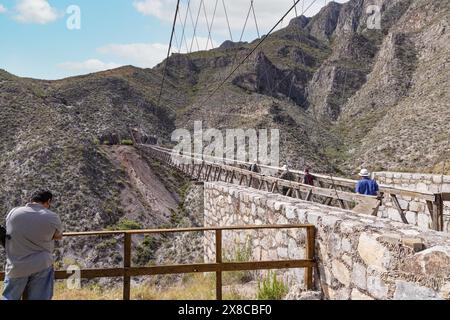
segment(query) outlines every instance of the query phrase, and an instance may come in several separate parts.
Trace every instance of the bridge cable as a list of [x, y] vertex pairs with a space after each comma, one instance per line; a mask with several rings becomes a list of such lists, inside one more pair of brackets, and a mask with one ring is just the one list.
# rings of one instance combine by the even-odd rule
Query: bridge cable
[[243, 29], [240, 37], [239, 42], [241, 42], [245, 31], [246, 27], [251, 11], [252, 5], [250, 5], [249, 8], [245, 21]]
[[200, 51], [200, 47], [198, 42], [198, 38], [197, 40], [196, 35], [198, 24], [199, 19], [203, 2], [205, 1], [203, 0], [201, 0], [199, 7], [199, 8], [195, 24], [193, 32], [193, 38], [191, 44], [190, 50], [192, 53], [192, 49], [194, 40], [195, 37], [197, 43], [198, 51]]
[[255, 23], [258, 36], [258, 40], [260, 38], [260, 34], [257, 20], [255, 12], [254, 4], [254, 0], [252, 0], [251, 3], [251, 8], [252, 10]]
[[230, 39], [233, 43], [233, 38], [232, 31], [230, 25], [229, 19], [226, 7], [225, 2], [226, 1], [222, 0], [222, 2], [224, 10], [227, 23], [230, 36]]
[[180, 0], [177, 0], [177, 3], [176, 10], [173, 22], [172, 30], [167, 55], [166, 62], [163, 71], [163, 77], [162, 81], [159, 95], [158, 99], [157, 106], [159, 106], [161, 98], [163, 91], [164, 84], [166, 76], [167, 67], [168, 63], [168, 58], [169, 60], [172, 45], [174, 33], [175, 33], [176, 23], [178, 15], [180, 3]]
[[185, 31], [187, 24], [187, 20], [190, 6], [191, 0], [188, 0], [184, 22], [181, 19], [180, 22], [182, 26], [182, 35], [181, 44], [178, 53], [181, 53], [182, 46], [183, 42], [183, 40], [185, 40], [186, 48], [186, 52], [190, 51], [187, 43], [187, 40], [185, 36]]
[[219, 85], [201, 104], [204, 104], [215, 95], [215, 94], [232, 76], [249, 58], [265, 41], [272, 33], [278, 26], [281, 22], [294, 8], [296, 4], [300, 2], [302, 0], [296, 0], [295, 5], [291, 7], [283, 16], [271, 29], [258, 43], [251, 51], [250, 53], [246, 55], [244, 59], [239, 63], [237, 67], [233, 69], [231, 73], [226, 77], [224, 81], [222, 81]]
[[[213, 14], [212, 18], [211, 25], [208, 26], [208, 38], [206, 46], [206, 51], [208, 48], [208, 44], [210, 40], [211, 43], [211, 48], [214, 48], [214, 46], [212, 38], [212, 32], [213, 24], [214, 24], [219, 0], [216, 0]], [[206, 18], [206, 9], [204, 5], [205, 15]]]
[[[241, 43], [244, 32], [245, 31], [251, 8], [249, 6], [249, 11], [242, 30], [241, 35], [239, 42]], [[227, 18], [227, 21], [230, 34], [231, 40], [233, 39], [232, 37], [231, 28], [229, 23], [228, 16], [224, 0], [223, 2], [225, 14]], [[231, 66], [232, 70], [234, 68], [237, 58], [239, 52], [240, 51], [235, 49], [235, 51]], [[228, 101], [228, 97], [226, 95], [224, 90], [224, 93], [225, 101]], [[212, 85], [210, 85], [207, 89], [206, 91], [212, 87]], [[224, 72], [226, 79], [226, 69]], [[212, 110], [210, 110], [210, 113], [212, 113]], [[227, 115], [230, 115], [228, 112]], [[205, 94], [205, 95], [206, 96], [208, 93]]]

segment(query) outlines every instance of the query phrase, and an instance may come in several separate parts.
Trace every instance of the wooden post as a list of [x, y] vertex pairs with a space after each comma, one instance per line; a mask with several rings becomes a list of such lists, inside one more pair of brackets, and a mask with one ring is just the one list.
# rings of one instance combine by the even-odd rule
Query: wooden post
[[220, 166], [216, 180], [217, 181], [221, 181], [222, 169]]
[[278, 189], [277, 184], [277, 182], [274, 182], [272, 186], [271, 191], [273, 194], [275, 191], [275, 189]]
[[[222, 263], [222, 230], [216, 230], [216, 263], [221, 265]], [[216, 272], [216, 299], [218, 300], [222, 300], [222, 271], [220, 267], [220, 270]]]
[[[311, 260], [315, 259], [314, 258], [315, 240], [315, 227], [308, 227], [306, 230], [307, 234], [306, 241], [306, 259]], [[313, 287], [313, 268], [311, 267], [307, 267], [305, 271], [304, 279], [305, 285], [308, 290], [311, 290]]]
[[228, 182], [228, 179], [230, 172], [229, 170], [226, 170], [225, 182]]
[[205, 162], [204, 164], [204, 161], [203, 161], [200, 168], [198, 172], [197, 179], [198, 180], [200, 180], [201, 174], [203, 170]]
[[395, 194], [392, 194], [390, 195], [394, 205], [397, 210], [398, 211], [403, 223], [408, 224], [408, 222], [405, 215], [404, 210], [402, 209], [397, 197]]
[[435, 194], [435, 201], [431, 204], [433, 205], [429, 206], [431, 215], [432, 223], [432, 229], [438, 231], [443, 231], [443, 199], [441, 194]]
[[251, 187], [252, 185], [253, 177], [251, 174], [250, 177], [248, 180], [248, 185], [246, 186]]
[[124, 267], [123, 288], [123, 300], [130, 300], [131, 282], [131, 277], [127, 275], [126, 274], [127, 269], [131, 267], [131, 234], [127, 233], [124, 233]]
[[258, 189], [261, 190], [262, 190], [262, 189], [264, 182], [262, 179], [259, 181], [259, 185]]
[[208, 181], [209, 181], [209, 180], [211, 173], [212, 169], [212, 165], [208, 165], [207, 168], [207, 172], [205, 180]]

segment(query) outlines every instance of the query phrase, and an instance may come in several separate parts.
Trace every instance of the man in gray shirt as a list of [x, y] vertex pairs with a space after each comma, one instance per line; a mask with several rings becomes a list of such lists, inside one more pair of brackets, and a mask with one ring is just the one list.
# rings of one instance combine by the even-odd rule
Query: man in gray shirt
[[26, 206], [13, 209], [6, 217], [6, 229], [9, 237], [6, 241], [6, 254], [7, 260], [5, 270], [5, 276], [3, 298], [7, 300], [18, 300], [25, 294], [29, 300], [50, 300], [53, 295], [54, 278], [53, 259], [54, 241], [62, 239], [62, 226], [60, 218], [53, 212], [49, 210], [53, 196], [50, 191], [37, 191], [32, 195], [31, 200]]

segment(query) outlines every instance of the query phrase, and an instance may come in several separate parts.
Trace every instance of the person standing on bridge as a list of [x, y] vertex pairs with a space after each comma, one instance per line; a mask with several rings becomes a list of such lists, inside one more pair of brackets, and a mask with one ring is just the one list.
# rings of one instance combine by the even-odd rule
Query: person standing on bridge
[[260, 167], [259, 166], [258, 159], [254, 159], [253, 163], [250, 165], [249, 170], [250, 171], [256, 173], [261, 173]]
[[303, 184], [310, 185], [310, 186], [314, 186], [314, 182], [316, 179], [316, 177], [310, 173], [310, 168], [306, 168], [304, 172]]
[[8, 300], [20, 300], [24, 295], [30, 300], [51, 300], [53, 296], [54, 280], [53, 258], [54, 240], [62, 240], [62, 224], [58, 215], [51, 211], [50, 207], [53, 197], [52, 193], [48, 191], [42, 190], [33, 193], [30, 202], [23, 207], [13, 209], [6, 217], [6, 227], [8, 238], [6, 241], [6, 259], [4, 288], [3, 295], [3, 299]]
[[[253, 173], [261, 174], [259, 173], [261, 173], [261, 169], [260, 169], [258, 160], [256, 157], [253, 162], [248, 169], [250, 171]], [[252, 182], [251, 184], [253, 188], [259, 189], [260, 181], [259, 179], [253, 178], [252, 177]]]
[[366, 169], [362, 169], [359, 174], [360, 178], [362, 179], [358, 181], [356, 188], [356, 193], [364, 195], [375, 196], [377, 196], [379, 192], [379, 187], [376, 181], [370, 178], [370, 172]]
[[[283, 180], [291, 181], [295, 181], [295, 177], [294, 175], [289, 169], [287, 165], [283, 165], [282, 170], [283, 170], [279, 178]], [[287, 195], [289, 188], [287, 187], [283, 187], [282, 190], [283, 195]]]

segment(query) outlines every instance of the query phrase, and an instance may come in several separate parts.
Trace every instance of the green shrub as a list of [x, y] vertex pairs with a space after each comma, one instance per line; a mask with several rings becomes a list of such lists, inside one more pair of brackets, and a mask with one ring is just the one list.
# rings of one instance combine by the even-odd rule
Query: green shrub
[[268, 272], [267, 276], [262, 279], [258, 281], [258, 285], [257, 298], [259, 300], [280, 300], [284, 298], [288, 292], [288, 288], [286, 284], [282, 281], [278, 281], [276, 274], [271, 272]]
[[135, 221], [124, 218], [122, 218], [114, 226], [106, 228], [109, 230], [137, 230], [142, 229], [142, 228], [141, 224]]
[[136, 255], [133, 260], [133, 261], [136, 265], [143, 266], [147, 265], [153, 258], [154, 260], [154, 255], [158, 247], [158, 243], [152, 236], [146, 235], [144, 238], [143, 242], [136, 248]]
[[[235, 242], [234, 249], [231, 253], [226, 254], [224, 258], [225, 262], [247, 262], [251, 261], [252, 257], [252, 244], [250, 238], [251, 237], [247, 237], [244, 244], [238, 243], [240, 242]], [[239, 282], [240, 283], [247, 283], [251, 281], [253, 277], [251, 271], [236, 271], [232, 272], [225, 273], [224, 282], [229, 283]]]
[[130, 146], [134, 145], [133, 141], [128, 139], [125, 139], [121, 141], [121, 145], [126, 145]]

